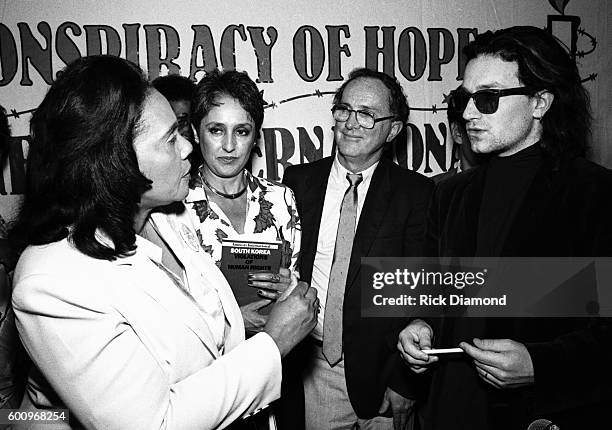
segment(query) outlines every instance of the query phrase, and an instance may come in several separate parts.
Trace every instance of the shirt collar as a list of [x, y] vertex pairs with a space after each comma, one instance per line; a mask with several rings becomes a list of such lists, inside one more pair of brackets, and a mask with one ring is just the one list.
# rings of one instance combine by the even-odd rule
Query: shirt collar
[[136, 235], [136, 242], [137, 250], [155, 262], [161, 265], [162, 259], [162, 251], [161, 247], [146, 239], [141, 236]]
[[[349, 171], [340, 163], [337, 152], [333, 162], [330, 176], [333, 181], [344, 184], [346, 181], [346, 175], [354, 173]], [[368, 182], [371, 178], [375, 170], [379, 163], [379, 160], [371, 166], [364, 170], [360, 172], [355, 173], [362, 173], [362, 179], [363, 183]]]
[[[128, 255], [111, 260], [114, 265], [131, 265], [134, 258], [140, 258], [145, 257], [160, 263], [162, 259], [162, 249], [152, 242], [137, 234], [135, 236], [135, 243], [137, 250], [128, 254]], [[110, 238], [105, 232], [98, 228], [95, 233], [95, 237], [97, 241], [107, 246], [114, 248], [114, 244]]]
[[[185, 203], [191, 203], [201, 201], [208, 201], [200, 175], [198, 174], [194, 176], [190, 182], [188, 195], [185, 199]], [[247, 189], [247, 198], [250, 198], [252, 194], [258, 194], [261, 189], [261, 185], [259, 180], [247, 170], [245, 170]]]
[[200, 176], [198, 172], [198, 174], [192, 176], [189, 185], [189, 191], [187, 196], [185, 199], [185, 203], [191, 203], [199, 201], [206, 201], [207, 199], [206, 194], [203, 188], [203, 184]]

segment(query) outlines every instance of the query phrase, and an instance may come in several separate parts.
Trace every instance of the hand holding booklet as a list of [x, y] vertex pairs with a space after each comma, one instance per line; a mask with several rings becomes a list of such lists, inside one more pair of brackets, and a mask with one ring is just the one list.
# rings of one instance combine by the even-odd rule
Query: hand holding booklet
[[278, 273], [280, 268], [281, 258], [281, 242], [268, 242], [226, 239], [222, 241], [221, 270], [231, 287], [238, 303], [241, 306], [261, 299], [257, 293], [257, 288], [248, 287], [248, 273], [269, 272]]

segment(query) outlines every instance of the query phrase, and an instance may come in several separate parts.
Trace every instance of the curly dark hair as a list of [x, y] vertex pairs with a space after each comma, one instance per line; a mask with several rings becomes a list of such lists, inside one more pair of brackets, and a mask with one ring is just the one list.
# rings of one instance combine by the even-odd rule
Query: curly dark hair
[[192, 102], [192, 119], [194, 127], [199, 131], [200, 124], [202, 120], [212, 108], [219, 105], [217, 100], [222, 96], [227, 95], [237, 100], [249, 115], [255, 124], [255, 138], [259, 140], [260, 132], [264, 117], [264, 100], [255, 83], [251, 80], [246, 72], [241, 72], [233, 70], [221, 71], [215, 69], [204, 76], [197, 84], [194, 98]]
[[339, 87], [334, 96], [333, 103], [338, 104], [342, 100], [343, 92], [347, 85], [354, 80], [360, 78], [372, 78], [381, 81], [389, 90], [390, 95], [389, 102], [390, 112], [400, 121], [404, 124], [407, 123], [409, 115], [409, 108], [406, 97], [403, 92], [402, 88], [397, 79], [384, 73], [366, 68], [357, 68], [350, 72], [348, 79]]
[[[27, 163], [25, 196], [20, 215], [11, 235], [14, 244], [21, 250], [28, 245], [39, 245], [54, 242], [67, 237], [83, 253], [94, 258], [112, 260], [135, 251], [135, 234], [133, 222], [141, 196], [150, 186], [151, 182], [141, 174], [133, 145], [134, 138], [138, 134], [143, 105], [150, 87], [142, 71], [134, 64], [115, 56], [91, 56], [79, 59], [67, 66], [52, 85], [31, 120], [31, 141]], [[95, 237], [98, 229], [107, 235], [113, 244], [102, 243]]]
[[555, 96], [551, 106], [542, 119], [543, 134], [540, 145], [553, 162], [556, 168], [573, 158], [585, 155], [590, 136], [592, 117], [589, 96], [583, 85], [575, 62], [554, 36], [542, 29], [529, 26], [517, 26], [493, 32], [489, 31], [478, 36], [463, 49], [468, 61], [482, 55], [498, 56], [505, 61], [518, 63], [518, 80], [526, 86], [547, 90]]

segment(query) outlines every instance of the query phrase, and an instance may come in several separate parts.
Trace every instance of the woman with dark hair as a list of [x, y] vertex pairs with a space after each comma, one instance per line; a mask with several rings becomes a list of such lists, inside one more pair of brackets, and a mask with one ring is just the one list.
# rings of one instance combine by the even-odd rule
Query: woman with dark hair
[[260, 311], [298, 279], [297, 260], [300, 248], [301, 228], [292, 190], [285, 185], [252, 175], [246, 167], [257, 143], [264, 117], [264, 101], [254, 82], [243, 72], [213, 70], [199, 81], [192, 106], [194, 126], [198, 134], [203, 161], [192, 181], [186, 203], [192, 219], [196, 225], [201, 246], [220, 266], [223, 240], [245, 240], [282, 243], [281, 273], [250, 273], [249, 285], [257, 289], [261, 300], [246, 303], [250, 297], [246, 293], [243, 301], [239, 291], [234, 292], [243, 304], [241, 308], [247, 332], [259, 332], [267, 319]]
[[30, 375], [22, 410], [69, 408], [71, 420], [59, 428], [148, 429], [221, 428], [279, 397], [281, 374], [280, 359], [313, 328], [317, 310], [316, 294], [303, 283], [273, 308], [263, 332], [246, 341], [239, 308], [224, 277], [209, 257], [199, 249], [192, 224], [179, 223], [168, 214], [179, 210], [188, 191], [190, 143], [178, 133], [176, 117], [166, 99], [149, 85], [138, 67], [117, 57], [96, 56], [79, 59], [67, 67], [52, 86], [31, 120], [32, 138], [28, 160], [26, 193], [20, 218], [12, 234], [24, 250], [16, 267], [13, 301], [20, 336], [35, 365]]
[[[279, 273], [269, 271], [248, 273], [248, 285], [231, 285], [239, 302], [248, 336], [261, 331], [265, 324], [271, 303], [284, 295], [298, 280], [297, 259], [300, 249], [301, 227], [292, 190], [285, 185], [252, 175], [248, 168], [252, 151], [256, 147], [264, 117], [264, 101], [255, 83], [243, 72], [213, 70], [199, 81], [192, 105], [192, 120], [198, 135], [203, 162], [193, 177], [186, 203], [191, 220], [196, 225], [200, 246], [221, 266], [223, 244], [236, 240], [280, 243], [282, 252]], [[298, 430], [304, 426], [303, 391], [299, 365], [295, 359], [283, 360], [283, 377], [282, 398], [273, 408], [280, 429]]]

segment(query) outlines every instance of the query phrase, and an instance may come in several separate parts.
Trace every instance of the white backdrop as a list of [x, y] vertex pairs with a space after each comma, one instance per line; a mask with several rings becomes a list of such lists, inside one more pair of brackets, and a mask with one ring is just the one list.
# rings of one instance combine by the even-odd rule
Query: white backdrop
[[4, 167], [0, 185], [0, 216], [10, 219], [14, 216], [22, 193], [30, 113], [24, 113], [37, 107], [56, 73], [80, 54], [111, 53], [138, 62], [151, 78], [171, 71], [199, 79], [204, 71], [217, 66], [246, 70], [258, 83], [268, 105], [259, 147], [262, 155], [254, 160], [254, 172], [275, 179], [281, 178], [285, 165], [313, 161], [332, 152], [331, 94], [354, 67], [373, 66], [395, 75], [402, 84], [412, 109], [405, 143], [396, 148], [396, 159], [400, 165], [431, 175], [449, 168], [451, 154], [447, 139], [445, 94], [458, 85], [462, 74], [461, 48], [479, 32], [516, 25], [550, 26], [552, 32], [571, 48], [573, 37], [580, 71], [591, 94], [595, 121], [591, 159], [612, 168], [612, 152], [608, 145], [612, 128], [612, 76], [612, 5], [607, 0], [406, 0], [264, 1], [156, 0], [106, 1], [78, 0], [0, 0], [0, 103], [7, 109], [13, 136], [9, 163]]

